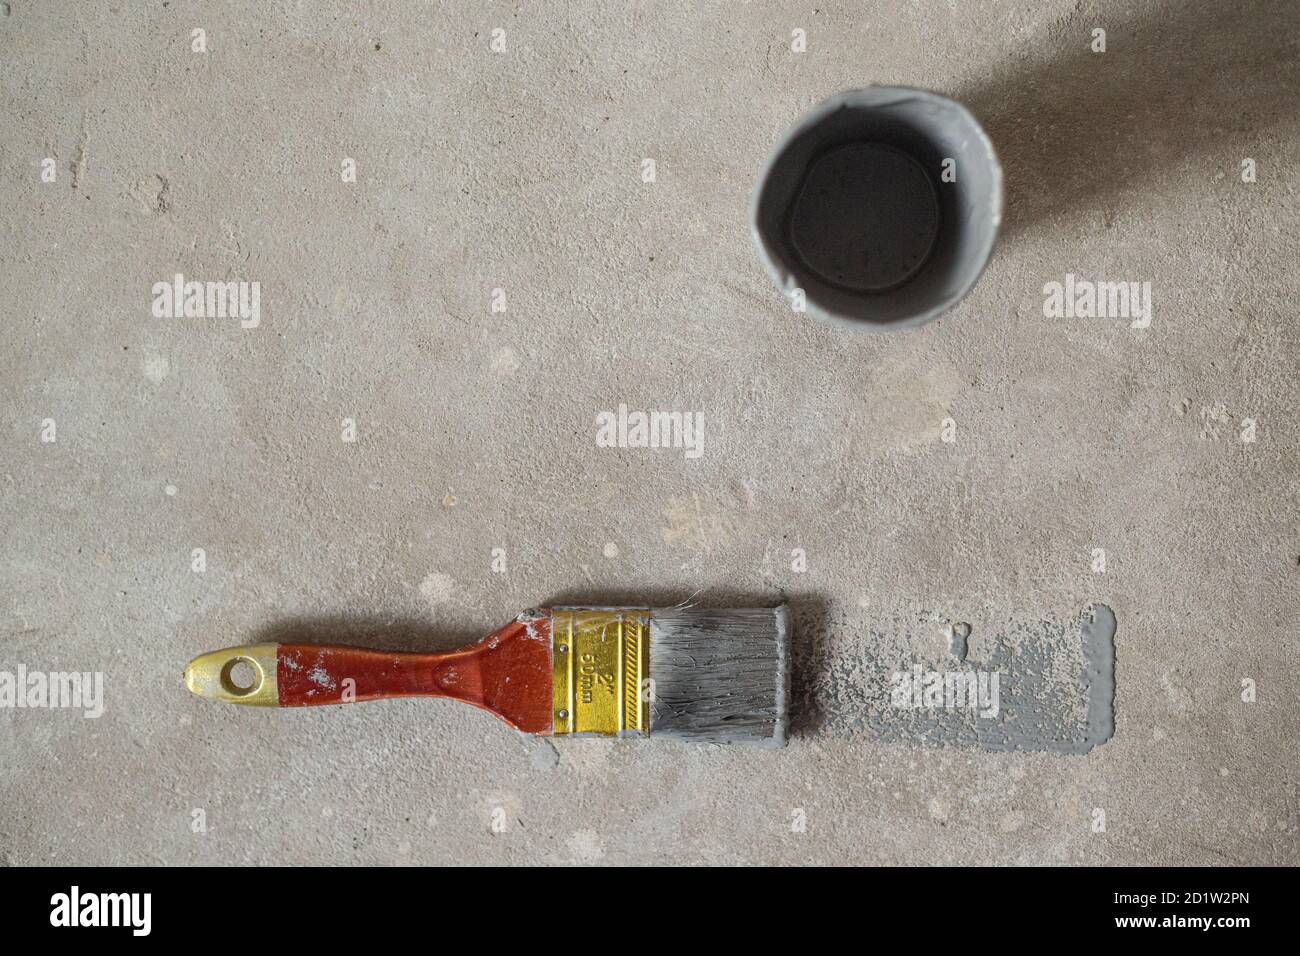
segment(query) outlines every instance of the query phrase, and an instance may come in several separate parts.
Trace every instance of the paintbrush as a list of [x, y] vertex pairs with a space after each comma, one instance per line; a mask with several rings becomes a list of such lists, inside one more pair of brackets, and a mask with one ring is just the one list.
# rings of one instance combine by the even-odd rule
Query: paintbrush
[[333, 645], [262, 643], [229, 648], [196, 657], [185, 670], [186, 687], [199, 696], [241, 704], [290, 707], [416, 696], [452, 698], [486, 709], [520, 731], [542, 735], [626, 736], [653, 735], [701, 742], [785, 745], [788, 719], [790, 668], [789, 610], [783, 605], [776, 608], [746, 609], [562, 607], [527, 611], [472, 646], [444, 653], [402, 653]]

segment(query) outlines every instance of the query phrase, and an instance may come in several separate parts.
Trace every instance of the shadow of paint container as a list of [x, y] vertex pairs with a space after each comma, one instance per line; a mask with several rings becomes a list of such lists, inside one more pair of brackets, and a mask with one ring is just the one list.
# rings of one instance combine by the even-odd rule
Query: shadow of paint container
[[788, 132], [770, 156], [753, 196], [750, 225], [759, 254], [780, 289], [791, 299], [802, 289], [807, 312], [836, 324], [879, 330], [912, 328], [931, 321], [958, 303], [973, 287], [989, 259], [998, 231], [1002, 210], [1002, 172], [991, 142], [974, 117], [961, 105], [938, 94], [906, 88], [877, 86], [842, 92], [820, 103]]

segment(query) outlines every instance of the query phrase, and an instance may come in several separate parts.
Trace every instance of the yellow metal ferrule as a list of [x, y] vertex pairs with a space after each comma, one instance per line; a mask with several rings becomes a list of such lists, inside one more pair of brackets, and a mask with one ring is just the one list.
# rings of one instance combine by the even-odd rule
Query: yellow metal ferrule
[[190, 662], [184, 673], [185, 684], [189, 690], [198, 696], [233, 703], [258, 706], [279, 706], [277, 671], [277, 643], [263, 643], [228, 648], [201, 655]]
[[552, 611], [553, 671], [553, 735], [578, 734], [609, 736], [650, 732], [650, 716], [645, 687], [649, 672], [649, 609], [614, 609], [557, 608]]

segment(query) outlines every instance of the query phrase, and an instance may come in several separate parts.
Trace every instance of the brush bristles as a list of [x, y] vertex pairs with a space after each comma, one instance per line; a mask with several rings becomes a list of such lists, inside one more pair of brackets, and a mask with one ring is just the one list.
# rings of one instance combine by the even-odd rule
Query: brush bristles
[[790, 638], [787, 607], [761, 609], [710, 609], [668, 608], [651, 610], [648, 672], [653, 682], [651, 737], [675, 737], [699, 742], [760, 744], [775, 747], [785, 746], [788, 721]]

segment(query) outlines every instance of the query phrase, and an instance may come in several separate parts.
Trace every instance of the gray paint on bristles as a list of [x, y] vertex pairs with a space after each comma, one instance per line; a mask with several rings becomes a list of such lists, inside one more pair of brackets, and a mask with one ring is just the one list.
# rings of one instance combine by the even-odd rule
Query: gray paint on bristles
[[698, 742], [756, 744], [777, 747], [786, 745], [790, 678], [789, 657], [790, 628], [787, 607], [783, 605], [776, 608], [723, 609], [665, 608], [651, 611], [649, 673], [653, 683], [651, 736], [680, 738]]

